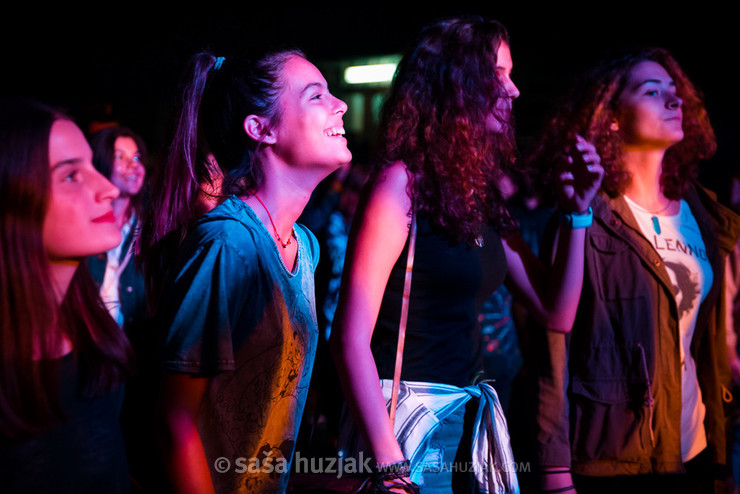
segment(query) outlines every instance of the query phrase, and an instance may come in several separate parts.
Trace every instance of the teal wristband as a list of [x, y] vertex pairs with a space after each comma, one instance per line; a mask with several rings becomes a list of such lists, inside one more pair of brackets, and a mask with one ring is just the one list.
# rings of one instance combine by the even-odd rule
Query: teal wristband
[[587, 212], [583, 214], [571, 213], [566, 213], [560, 210], [560, 223], [572, 229], [579, 229], [586, 228], [592, 225], [593, 219], [593, 212], [591, 207], [589, 207]]

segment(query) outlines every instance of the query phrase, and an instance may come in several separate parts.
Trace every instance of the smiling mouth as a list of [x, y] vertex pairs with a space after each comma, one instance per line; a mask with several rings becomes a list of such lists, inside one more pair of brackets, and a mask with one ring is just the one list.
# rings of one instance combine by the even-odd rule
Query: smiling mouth
[[342, 137], [345, 135], [345, 131], [343, 127], [334, 127], [325, 131], [325, 135], [329, 137]]

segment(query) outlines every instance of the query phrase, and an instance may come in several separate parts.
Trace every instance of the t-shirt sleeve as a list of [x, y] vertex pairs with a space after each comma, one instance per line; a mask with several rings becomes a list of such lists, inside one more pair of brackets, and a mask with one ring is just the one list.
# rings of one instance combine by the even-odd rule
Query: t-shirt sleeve
[[161, 320], [166, 335], [163, 347], [162, 360], [163, 368], [170, 371], [201, 375], [211, 375], [234, 369], [234, 354], [232, 332], [240, 317], [240, 312], [246, 303], [253, 276], [253, 263], [247, 259], [243, 249], [238, 249], [221, 239], [217, 238], [198, 246], [186, 260], [181, 263], [173, 283], [168, 288]]

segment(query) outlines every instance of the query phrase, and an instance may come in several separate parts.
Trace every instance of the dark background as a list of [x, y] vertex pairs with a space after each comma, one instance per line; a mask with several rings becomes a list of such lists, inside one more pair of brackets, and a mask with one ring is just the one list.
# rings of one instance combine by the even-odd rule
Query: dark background
[[84, 121], [105, 108], [115, 118], [145, 135], [155, 155], [165, 149], [178, 93], [177, 85], [188, 56], [205, 47], [226, 55], [246, 49], [281, 44], [298, 45], [315, 64], [362, 55], [401, 53], [421, 26], [438, 18], [458, 14], [475, 13], [501, 20], [511, 31], [515, 81], [523, 94], [515, 104], [516, 123], [523, 143], [534, 133], [575, 74], [610, 52], [632, 45], [657, 45], [669, 48], [704, 93], [720, 144], [720, 153], [704, 170], [704, 179], [721, 194], [738, 161], [738, 116], [740, 109], [738, 90], [738, 23], [729, 6], [721, 7], [697, 0], [680, 9], [674, 2], [632, 4], [599, 2], [587, 7], [535, 6], [523, 1], [516, 4], [448, 2], [451, 6], [382, 5], [368, 2], [294, 7], [267, 1], [257, 8], [248, 2], [230, 3], [202, 1], [194, 4], [135, 2], [32, 3], [6, 2], [0, 15], [1, 88], [3, 94], [34, 96], [65, 107]]

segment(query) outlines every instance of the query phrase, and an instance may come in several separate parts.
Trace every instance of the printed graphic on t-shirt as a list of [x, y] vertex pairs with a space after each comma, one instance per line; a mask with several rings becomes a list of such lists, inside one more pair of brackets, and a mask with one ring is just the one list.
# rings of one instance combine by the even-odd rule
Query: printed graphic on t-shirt
[[679, 318], [683, 318], [685, 314], [694, 309], [700, 296], [700, 287], [697, 274], [691, 272], [687, 266], [681, 263], [669, 262], [664, 262], [674, 283], [674, 293], [678, 306], [679, 314]]
[[[652, 243], [656, 250], [663, 260], [673, 284], [674, 293], [679, 313], [679, 319], [685, 321], [687, 316], [694, 317], [703, 296], [702, 289], [708, 289], [705, 270], [709, 268], [706, 251], [697, 228], [691, 228], [687, 225], [675, 224], [675, 218], [661, 218], [662, 228], [662, 233], [652, 235]], [[685, 237], [694, 236], [693, 240]]]

